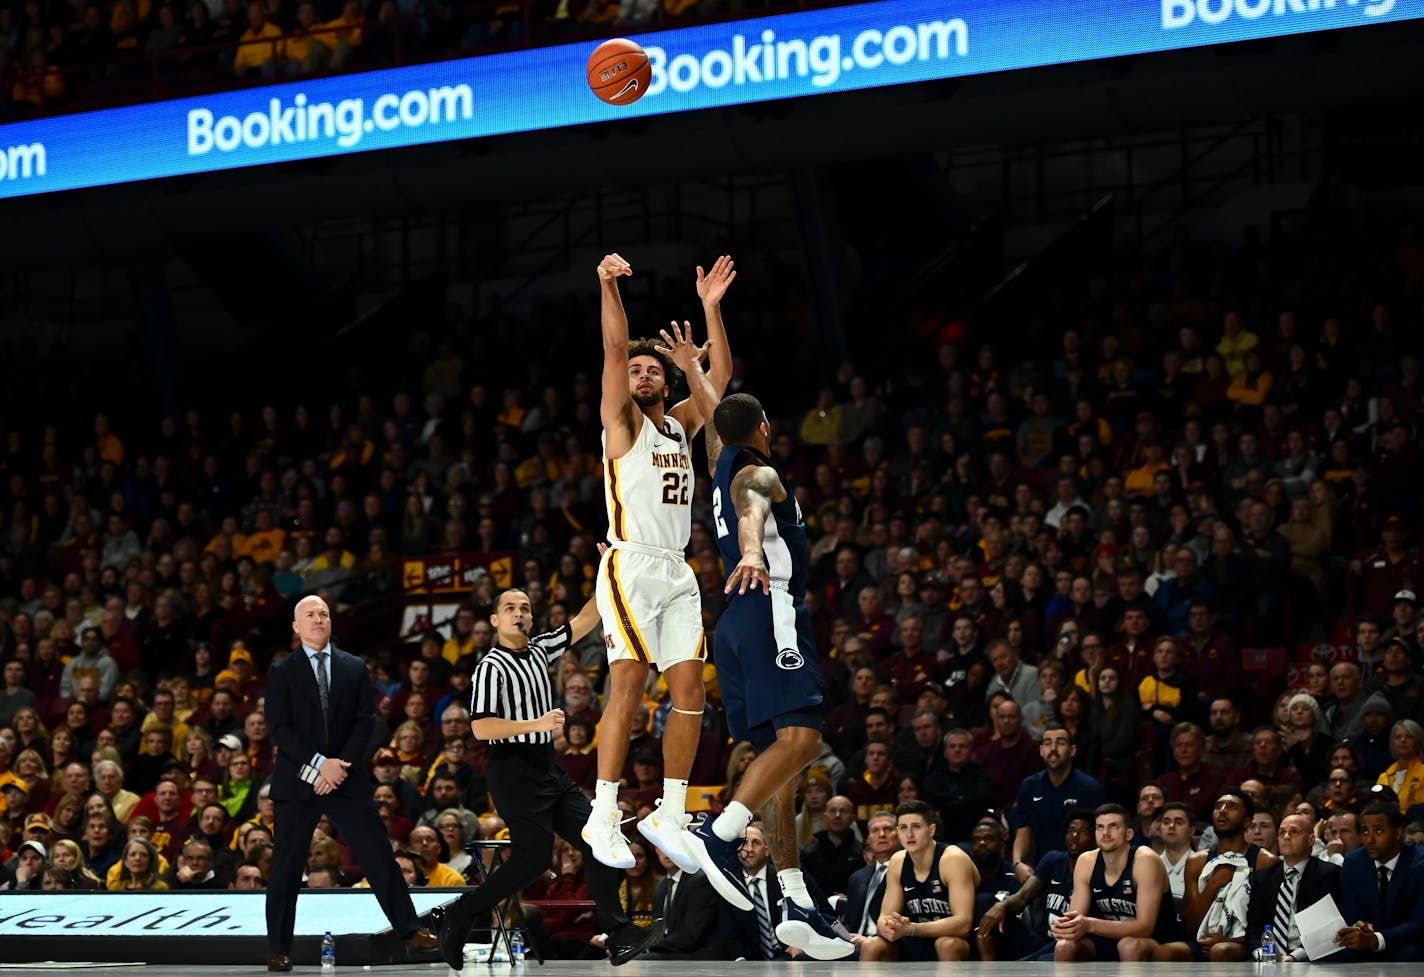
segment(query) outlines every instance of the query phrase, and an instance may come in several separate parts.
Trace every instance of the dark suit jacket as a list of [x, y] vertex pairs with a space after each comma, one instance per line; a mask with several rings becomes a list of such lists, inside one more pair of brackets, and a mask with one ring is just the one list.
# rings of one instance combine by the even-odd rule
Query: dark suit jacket
[[304, 651], [298, 650], [270, 667], [267, 677], [265, 716], [278, 755], [271, 779], [271, 795], [274, 800], [309, 800], [316, 796], [312, 786], [300, 779], [300, 770], [316, 753], [350, 762], [347, 777], [335, 793], [348, 797], [369, 797], [372, 789], [366, 766], [366, 751], [375, 717], [373, 686], [363, 660], [331, 646], [329, 697], [329, 724], [323, 726], [319, 692], [314, 671]]
[[870, 919], [877, 920], [885, 890], [885, 879], [888, 875], [884, 875], [873, 893], [867, 891], [876, 866], [872, 864], [861, 868], [852, 874], [848, 880], [842, 920], [847, 929], [855, 933], [860, 924], [868, 899]]
[[[754, 911], [743, 912], [734, 908], [723, 899], [717, 898], [718, 933], [722, 949], [717, 959], [733, 960], [742, 957], [748, 960], [760, 960], [758, 927]], [[766, 897], [768, 901], [769, 919], [775, 941], [775, 928], [781, 920], [781, 908], [782, 892], [774, 864], [768, 860], [766, 867]], [[802, 873], [808, 893], [818, 909], [831, 915], [826, 896], [814, 877]], [[790, 959], [789, 953], [778, 943], [774, 959], [782, 960]]]
[[[1249, 953], [1259, 948], [1264, 927], [1274, 922], [1277, 898], [1284, 879], [1284, 861], [1279, 861], [1270, 867], [1252, 872], [1249, 877], [1250, 897], [1246, 922], [1245, 947]], [[1327, 895], [1333, 897], [1338, 908], [1341, 900], [1340, 867], [1310, 856], [1305, 862], [1296, 890], [1295, 905], [1297, 910], [1308, 907]], [[1296, 947], [1282, 947], [1282, 952], [1289, 952]]]
[[[721, 945], [720, 959], [735, 960], [740, 957], [749, 960], [761, 960], [757, 918], [755, 912], [737, 910], [720, 897], [717, 901], [718, 929]], [[768, 911], [775, 942], [774, 929], [781, 919], [781, 889], [774, 865], [769, 860], [766, 866], [765, 896], [768, 901]], [[779, 946], [774, 959], [788, 959], [788, 955]], [[814, 882], [811, 876], [804, 876], [809, 889]]]
[[1342, 914], [1348, 926], [1359, 920], [1368, 921], [1385, 937], [1387, 957], [1394, 959], [1417, 959], [1417, 956], [1400, 955], [1411, 948], [1416, 955], [1424, 950], [1424, 850], [1405, 842], [1390, 881], [1385, 906], [1381, 907], [1376, 866], [1362, 847], [1347, 855], [1341, 868]]
[[651, 954], [701, 959], [718, 959], [719, 953], [715, 931], [718, 905], [723, 901], [716, 893], [704, 872], [694, 874], [682, 873], [671, 906], [666, 901], [671, 882], [666, 876], [657, 883], [654, 899], [654, 916], [664, 918], [667, 934], [650, 950]]

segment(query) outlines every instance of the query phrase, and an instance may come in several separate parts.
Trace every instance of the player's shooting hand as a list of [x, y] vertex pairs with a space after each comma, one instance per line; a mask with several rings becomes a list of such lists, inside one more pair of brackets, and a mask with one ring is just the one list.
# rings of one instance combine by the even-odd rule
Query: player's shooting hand
[[566, 715], [564, 711], [556, 708], [545, 713], [539, 720], [539, 730], [553, 732], [562, 728], [566, 721]]
[[718, 304], [736, 276], [733, 259], [728, 255], [718, 257], [710, 272], [704, 273], [704, 269], [699, 265], [696, 270], [696, 290], [703, 303], [707, 305]]
[[761, 555], [755, 553], [743, 557], [737, 566], [730, 572], [723, 594], [730, 594], [736, 587], [739, 594], [745, 594], [748, 589], [756, 590], [759, 584], [764, 592], [769, 594], [769, 572]]
[[692, 328], [689, 322], [684, 321], [681, 326], [674, 320], [670, 323], [671, 335], [667, 329], [659, 331], [665, 345], [654, 347], [659, 352], [670, 356], [674, 362], [686, 375], [697, 367], [701, 359], [706, 356], [712, 345], [711, 339], [700, 348], [692, 341]]
[[632, 272], [631, 267], [628, 262], [616, 253], [605, 255], [597, 267], [597, 273], [599, 278], [605, 282], [619, 276], [631, 276]]

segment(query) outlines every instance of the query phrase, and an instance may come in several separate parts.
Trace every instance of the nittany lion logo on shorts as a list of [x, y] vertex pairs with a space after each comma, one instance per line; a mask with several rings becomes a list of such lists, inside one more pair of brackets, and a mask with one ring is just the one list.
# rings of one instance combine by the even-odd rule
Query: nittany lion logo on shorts
[[795, 670], [801, 668], [804, 664], [804, 658], [796, 649], [784, 648], [779, 651], [776, 660], [776, 665], [779, 669], [786, 670]]

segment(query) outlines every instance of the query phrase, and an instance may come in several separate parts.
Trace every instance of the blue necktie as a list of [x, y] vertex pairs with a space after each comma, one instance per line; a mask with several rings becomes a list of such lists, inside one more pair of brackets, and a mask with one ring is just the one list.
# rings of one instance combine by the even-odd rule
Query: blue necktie
[[758, 925], [759, 941], [763, 960], [770, 960], [774, 958], [775, 946], [771, 929], [767, 904], [761, 890], [762, 879], [757, 878], [750, 878], [749, 883]]

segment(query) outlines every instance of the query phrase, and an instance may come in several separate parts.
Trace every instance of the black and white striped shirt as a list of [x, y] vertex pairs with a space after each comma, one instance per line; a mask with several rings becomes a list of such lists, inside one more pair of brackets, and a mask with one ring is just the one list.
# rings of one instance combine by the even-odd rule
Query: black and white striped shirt
[[[560, 629], [532, 637], [526, 649], [515, 651], [496, 644], [479, 660], [472, 677], [471, 720], [492, 717], [518, 721], [538, 719], [554, 707], [550, 668], [571, 645], [570, 627], [566, 625]], [[522, 734], [492, 742], [507, 744], [551, 744], [553, 739], [552, 731], [542, 731]]]

